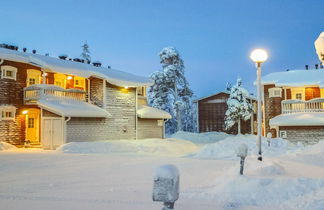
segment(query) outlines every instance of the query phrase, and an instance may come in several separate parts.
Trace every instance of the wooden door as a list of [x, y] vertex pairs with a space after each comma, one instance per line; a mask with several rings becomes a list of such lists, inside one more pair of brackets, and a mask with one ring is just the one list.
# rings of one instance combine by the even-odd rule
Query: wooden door
[[42, 144], [43, 148], [48, 149], [56, 149], [56, 148], [64, 143], [63, 126], [63, 119], [59, 118], [44, 118], [43, 121], [43, 139]]
[[28, 110], [28, 114], [26, 116], [26, 139], [30, 141], [33, 144], [38, 144], [40, 143], [39, 138], [39, 129], [40, 125], [39, 120], [40, 117], [39, 110], [35, 109], [35, 110], [30, 109], [32, 110]]

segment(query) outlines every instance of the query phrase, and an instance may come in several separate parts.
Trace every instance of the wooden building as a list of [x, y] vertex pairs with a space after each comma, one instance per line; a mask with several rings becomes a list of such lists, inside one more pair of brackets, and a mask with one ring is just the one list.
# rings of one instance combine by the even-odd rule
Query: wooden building
[[324, 138], [324, 69], [314, 69], [310, 70], [293, 70], [271, 73], [263, 77], [262, 81], [264, 106], [264, 133], [272, 133], [272, 137], [281, 137], [289, 140], [293, 142], [315, 143]]
[[163, 138], [164, 133], [164, 120], [172, 117], [168, 113], [148, 106], [146, 98], [146, 87], [151, 85], [150, 79], [121, 71], [81, 62], [59, 58], [61, 59], [30, 53], [17, 51], [17, 48], [11, 49], [0, 48], [0, 140], [16, 145], [23, 145], [27, 142], [48, 149], [54, 149], [64, 143], [75, 141], [92, 141], [118, 139]]
[[[225, 113], [227, 109], [227, 105], [226, 103], [229, 97], [229, 92], [220, 92], [215, 94], [195, 100], [194, 103], [196, 103], [197, 109], [197, 116], [198, 132], [214, 132], [212, 131], [220, 132], [225, 132], [233, 134], [237, 134], [238, 131], [237, 124], [233, 126], [230, 130], [227, 131], [224, 129], [225, 125]], [[241, 130], [242, 134], [249, 134], [251, 133], [256, 134], [256, 109], [255, 111], [256, 104], [256, 100], [252, 97], [247, 98], [252, 104], [254, 108], [254, 112], [250, 120], [245, 121], [241, 120]]]

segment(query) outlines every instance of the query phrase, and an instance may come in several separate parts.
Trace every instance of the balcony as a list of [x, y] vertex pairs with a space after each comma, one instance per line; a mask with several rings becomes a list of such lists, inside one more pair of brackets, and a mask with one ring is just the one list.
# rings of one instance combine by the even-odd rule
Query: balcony
[[58, 86], [45, 84], [38, 84], [36, 85], [32, 85], [28, 87], [24, 88], [24, 103], [27, 104], [36, 104], [38, 100], [46, 98], [54, 98], [58, 100], [62, 100], [69, 99], [81, 101], [86, 101], [86, 95], [85, 91], [77, 89], [65, 89]]
[[315, 98], [307, 101], [299, 100], [285, 100], [281, 102], [282, 108], [282, 112], [283, 114], [296, 113], [307, 113], [320, 112], [324, 112], [324, 98]]

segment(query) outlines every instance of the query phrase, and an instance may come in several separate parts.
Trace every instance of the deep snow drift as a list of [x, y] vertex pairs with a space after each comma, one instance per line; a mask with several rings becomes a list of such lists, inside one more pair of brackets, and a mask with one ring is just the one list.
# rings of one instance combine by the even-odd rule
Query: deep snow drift
[[[248, 209], [323, 209], [324, 203], [324, 141], [312, 146], [295, 145], [281, 139], [271, 139], [270, 148], [264, 138], [262, 143], [264, 161], [258, 161], [256, 155], [256, 137], [249, 135], [234, 136], [221, 133], [190, 134], [182, 132], [171, 136], [172, 138], [164, 140], [152, 139], [133, 141], [125, 140], [79, 143], [70, 143], [62, 146], [56, 151], [29, 150], [25, 149], [8, 150], [0, 152], [1, 159], [0, 166], [1, 170], [0, 195], [1, 208], [8, 209], [24, 209], [28, 208], [37, 210], [50, 209], [94, 209], [145, 210], [161, 209], [162, 204], [152, 202], [152, 190], [155, 167], [164, 164], [174, 164], [180, 171], [180, 196], [174, 209], [183, 210]], [[245, 143], [249, 148], [249, 153], [247, 158], [243, 176], [239, 176], [239, 159], [234, 152], [241, 143]]]

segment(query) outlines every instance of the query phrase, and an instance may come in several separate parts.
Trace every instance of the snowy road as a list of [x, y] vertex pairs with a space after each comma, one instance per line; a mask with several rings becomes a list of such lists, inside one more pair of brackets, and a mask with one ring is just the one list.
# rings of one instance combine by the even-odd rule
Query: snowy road
[[[100, 155], [58, 154], [54, 152], [4, 152], [0, 154], [1, 161], [0, 166], [1, 170], [0, 191], [0, 197], [1, 209], [114, 209], [130, 209], [147, 210], [160, 209], [161, 204], [152, 202], [152, 184], [155, 167], [161, 164], [169, 163], [174, 164], [179, 167], [181, 174], [181, 193], [191, 192], [197, 188], [203, 189], [205, 186], [209, 186], [210, 181], [216, 178], [219, 174], [221, 169], [224, 170], [231, 166], [231, 161], [198, 160], [182, 158], [145, 157], [118, 155]], [[194, 200], [180, 196], [180, 200], [176, 204], [177, 209], [214, 209], [215, 205], [213, 201], [200, 200]]]
[[[87, 143], [75, 143], [66, 145], [58, 151], [45, 151], [38, 149], [23, 149], [5, 150], [0, 152], [0, 210], [45, 210], [49, 209], [72, 210], [104, 209], [113, 210], [160, 210], [163, 204], [152, 202], [152, 196], [153, 178], [156, 167], [163, 164], [173, 164], [177, 166], [180, 172], [180, 197], [175, 206], [176, 210], [206, 210], [229, 209], [241, 210], [252, 209], [286, 209], [290, 210], [301, 209], [324, 210], [324, 142], [308, 148], [286, 144], [283, 140], [273, 141], [271, 147], [265, 147], [264, 162], [257, 161], [253, 151], [255, 136], [241, 136], [237, 137], [229, 137], [224, 140], [209, 144], [193, 144], [187, 141], [172, 139], [164, 140], [114, 141]], [[252, 150], [246, 161], [244, 177], [239, 175], [239, 160], [233, 153], [233, 149], [241, 142], [246, 142]], [[211, 137], [207, 136], [206, 142], [210, 142]]]

